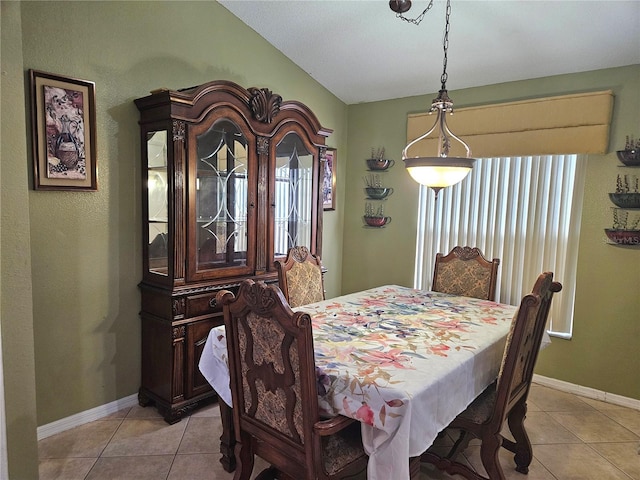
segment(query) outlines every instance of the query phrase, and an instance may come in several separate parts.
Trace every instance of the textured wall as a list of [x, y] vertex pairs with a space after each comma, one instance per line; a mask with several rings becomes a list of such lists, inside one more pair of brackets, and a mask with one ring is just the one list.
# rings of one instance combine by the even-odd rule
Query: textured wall
[[[327, 143], [341, 150], [346, 148], [346, 106], [216, 2], [21, 2], [24, 70], [31, 68], [96, 82], [97, 108], [98, 192], [28, 192], [28, 200], [33, 268], [33, 302], [38, 425], [42, 425], [136, 393], [140, 382], [140, 296], [137, 285], [141, 278], [141, 246], [139, 142], [138, 112], [132, 100], [160, 87], [179, 89], [219, 79], [231, 80], [243, 86], [267, 87], [286, 99], [300, 100], [312, 109], [324, 127], [336, 130]], [[324, 259], [329, 270], [326, 280], [329, 296], [340, 292], [341, 239], [339, 235], [341, 211], [326, 214]]]
[[4, 386], [4, 409], [6, 425], [8, 471], [10, 479], [32, 479], [38, 477], [38, 464], [36, 436], [36, 402], [34, 372], [34, 345], [33, 336], [30, 235], [28, 200], [28, 181], [26, 157], [26, 122], [24, 112], [24, 76], [22, 70], [22, 54], [20, 24], [20, 4], [16, 2], [1, 2], [0, 6], [2, 39], [0, 56], [2, 60], [0, 78], [1, 94], [0, 191], [0, 324], [2, 343], [2, 362]]
[[[616, 175], [622, 172], [614, 151], [624, 147], [625, 134], [638, 138], [640, 121], [640, 65], [523, 81], [449, 92], [457, 107], [505, 102], [531, 98], [609, 89], [614, 91], [615, 99], [608, 155], [589, 155], [583, 211], [577, 278], [562, 281], [575, 281], [577, 289], [573, 339], [569, 341], [557, 339], [540, 355], [537, 372], [542, 375], [640, 400], [640, 354], [640, 296], [637, 289], [640, 284], [640, 247], [619, 247], [606, 244], [603, 228], [611, 227], [612, 219], [608, 194], [615, 189]], [[349, 164], [347, 182], [349, 208], [345, 213], [344, 238], [343, 291], [350, 292], [387, 283], [396, 283], [409, 286], [413, 285], [418, 187], [410, 178], [400, 161], [400, 153], [406, 142], [406, 114], [427, 111], [433, 95], [349, 106]], [[369, 156], [371, 147], [383, 145], [398, 164], [387, 173], [388, 185], [396, 189], [388, 201], [386, 213], [393, 218], [392, 224], [381, 230], [362, 229], [362, 217], [364, 209], [362, 178], [365, 173], [364, 159]]]

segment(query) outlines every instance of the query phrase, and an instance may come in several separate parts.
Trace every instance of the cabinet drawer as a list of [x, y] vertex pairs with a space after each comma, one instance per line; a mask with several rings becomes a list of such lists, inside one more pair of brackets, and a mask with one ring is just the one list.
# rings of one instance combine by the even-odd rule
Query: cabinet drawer
[[216, 304], [216, 297], [217, 291], [215, 292], [210, 292], [205, 294], [190, 296], [186, 298], [186, 305], [185, 318], [191, 318], [223, 311], [222, 310], [221, 306]]

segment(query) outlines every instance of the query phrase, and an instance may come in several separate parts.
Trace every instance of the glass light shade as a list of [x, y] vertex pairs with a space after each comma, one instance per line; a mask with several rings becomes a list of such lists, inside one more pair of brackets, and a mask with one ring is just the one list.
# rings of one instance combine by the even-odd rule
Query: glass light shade
[[451, 186], [463, 180], [471, 170], [475, 159], [471, 158], [457, 157], [415, 157], [404, 159], [405, 165], [412, 178], [419, 183], [437, 190]]
[[[475, 161], [471, 156], [471, 151], [468, 145], [451, 131], [446, 122], [446, 113], [453, 114], [453, 104], [444, 86], [440, 91], [438, 97], [433, 100], [430, 113], [437, 112], [437, 118], [431, 129], [411, 142], [403, 149], [402, 156], [405, 166], [414, 180], [433, 189], [437, 194], [440, 189], [448, 187], [457, 183], [464, 179], [472, 168]], [[437, 155], [432, 157], [412, 157], [407, 153], [414, 145], [428, 138], [437, 128]], [[456, 141], [463, 146], [466, 152], [466, 157], [449, 156], [452, 140]]]

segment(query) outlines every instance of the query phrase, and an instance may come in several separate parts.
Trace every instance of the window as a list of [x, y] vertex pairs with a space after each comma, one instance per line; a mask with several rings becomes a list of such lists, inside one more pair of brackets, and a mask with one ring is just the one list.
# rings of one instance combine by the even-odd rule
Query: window
[[571, 338], [579, 234], [586, 165], [586, 158], [579, 155], [544, 155], [478, 159], [469, 177], [457, 185], [440, 191], [437, 201], [431, 190], [421, 186], [419, 205], [416, 263], [414, 283], [416, 288], [430, 288], [436, 252], [448, 253], [455, 245], [479, 247], [487, 258], [499, 258], [501, 262], [498, 275], [497, 298], [500, 302], [518, 305], [522, 297], [529, 293], [536, 278], [542, 271], [553, 271], [554, 279], [563, 283], [563, 290], [554, 301], [550, 315], [549, 334], [565, 338]]

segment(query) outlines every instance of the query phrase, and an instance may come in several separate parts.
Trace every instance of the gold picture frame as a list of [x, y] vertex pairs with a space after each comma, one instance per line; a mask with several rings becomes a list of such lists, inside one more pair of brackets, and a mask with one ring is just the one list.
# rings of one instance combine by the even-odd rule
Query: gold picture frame
[[326, 148], [325, 159], [323, 173], [322, 186], [323, 210], [335, 210], [336, 206], [336, 183], [337, 161], [337, 149], [333, 148]]
[[31, 115], [33, 158], [34, 190], [97, 191], [95, 111], [95, 82], [65, 77], [50, 73], [29, 69], [31, 96]]

